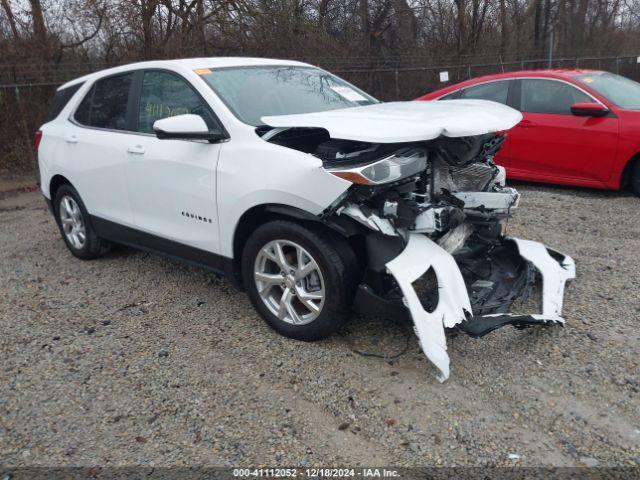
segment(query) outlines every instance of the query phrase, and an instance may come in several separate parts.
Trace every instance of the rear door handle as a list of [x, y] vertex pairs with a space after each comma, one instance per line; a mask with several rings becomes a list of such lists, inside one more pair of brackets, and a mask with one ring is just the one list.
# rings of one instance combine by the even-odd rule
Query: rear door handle
[[143, 154], [145, 153], [145, 149], [140, 145], [134, 145], [136, 146], [131, 146], [127, 148], [127, 152], [134, 154]]
[[73, 134], [70, 134], [66, 136], [65, 139], [67, 143], [71, 143], [73, 144], [78, 142], [78, 139], [77, 135]]
[[537, 124], [529, 120], [522, 120], [521, 122], [517, 124], [518, 127], [525, 128], [532, 128], [536, 126]]

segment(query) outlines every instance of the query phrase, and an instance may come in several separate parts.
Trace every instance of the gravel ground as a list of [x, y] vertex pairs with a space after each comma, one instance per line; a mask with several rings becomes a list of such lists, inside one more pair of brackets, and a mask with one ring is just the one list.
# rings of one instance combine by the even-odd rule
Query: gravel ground
[[[579, 278], [568, 286], [565, 307], [567, 326], [519, 331], [508, 327], [476, 341], [463, 335], [448, 338], [453, 375], [444, 385], [435, 381], [436, 369], [424, 359], [410, 328], [385, 321], [354, 318], [338, 336], [313, 344], [288, 340], [271, 331], [255, 313], [245, 295], [211, 274], [123, 247], [92, 263], [79, 261], [69, 254], [37, 191], [0, 199], [0, 463], [6, 466], [247, 465], [401, 465], [638, 466], [640, 462], [639, 294], [640, 200], [628, 194], [520, 185], [524, 200], [508, 227], [511, 235], [542, 241], [575, 257]], [[361, 355], [358, 351], [373, 353], [395, 359]]]

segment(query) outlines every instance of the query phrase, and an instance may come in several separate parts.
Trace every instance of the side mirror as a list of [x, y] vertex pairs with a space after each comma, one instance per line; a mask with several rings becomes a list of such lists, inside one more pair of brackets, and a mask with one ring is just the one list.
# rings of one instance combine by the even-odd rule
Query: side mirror
[[599, 103], [595, 102], [580, 102], [572, 105], [571, 110], [572, 114], [578, 116], [583, 116], [600, 117], [608, 114], [610, 110], [603, 105]]
[[204, 120], [199, 115], [191, 114], [184, 114], [157, 120], [153, 125], [153, 129], [158, 139], [172, 139], [195, 140], [206, 140], [212, 143], [218, 142], [228, 138], [225, 132], [218, 130], [209, 130]]

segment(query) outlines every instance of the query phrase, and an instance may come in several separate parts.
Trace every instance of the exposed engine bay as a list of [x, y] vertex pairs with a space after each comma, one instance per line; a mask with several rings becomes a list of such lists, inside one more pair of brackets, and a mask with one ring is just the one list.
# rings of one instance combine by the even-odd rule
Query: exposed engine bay
[[[506, 325], [524, 328], [547, 323], [564, 323], [561, 313], [565, 282], [575, 277], [575, 266], [572, 259], [539, 243], [505, 236], [507, 221], [521, 198], [515, 189], [505, 186], [505, 171], [492, 160], [506, 137], [498, 133], [459, 137], [440, 136], [427, 141], [404, 143], [374, 143], [330, 138], [326, 130], [319, 128], [274, 128], [260, 133], [265, 140], [309, 153], [322, 160], [323, 169], [354, 184], [321, 214], [321, 220], [355, 242], [366, 262], [363, 279], [355, 298], [354, 309], [360, 313], [412, 319], [424, 353], [439, 370], [438, 380], [443, 381], [449, 376], [449, 358], [446, 351], [445, 329], [454, 329], [478, 337]], [[538, 277], [542, 278], [542, 311], [534, 314], [515, 315], [508, 312], [516, 300], [527, 300]]]

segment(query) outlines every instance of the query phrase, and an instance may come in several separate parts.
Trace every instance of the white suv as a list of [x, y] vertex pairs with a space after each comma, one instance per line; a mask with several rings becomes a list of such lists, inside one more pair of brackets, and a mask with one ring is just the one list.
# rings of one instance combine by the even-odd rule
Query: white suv
[[[516, 110], [491, 102], [467, 100], [382, 103], [326, 71], [299, 62], [244, 58], [207, 58], [138, 63], [101, 71], [72, 81], [59, 88], [45, 123], [37, 134], [41, 186], [69, 250], [78, 258], [91, 259], [106, 252], [112, 243], [129, 245], [190, 262], [226, 274], [246, 289], [256, 309], [272, 327], [285, 335], [304, 340], [321, 339], [336, 330], [352, 311], [413, 319], [423, 350], [445, 379], [449, 373], [444, 330], [454, 327], [477, 336], [507, 324], [522, 327], [549, 321], [560, 322], [564, 283], [575, 275], [572, 259], [534, 242], [503, 237], [501, 227], [520, 195], [504, 185], [504, 170], [492, 162], [506, 131], [522, 118]], [[506, 315], [512, 303], [530, 289], [537, 271], [545, 278], [542, 315]]]

